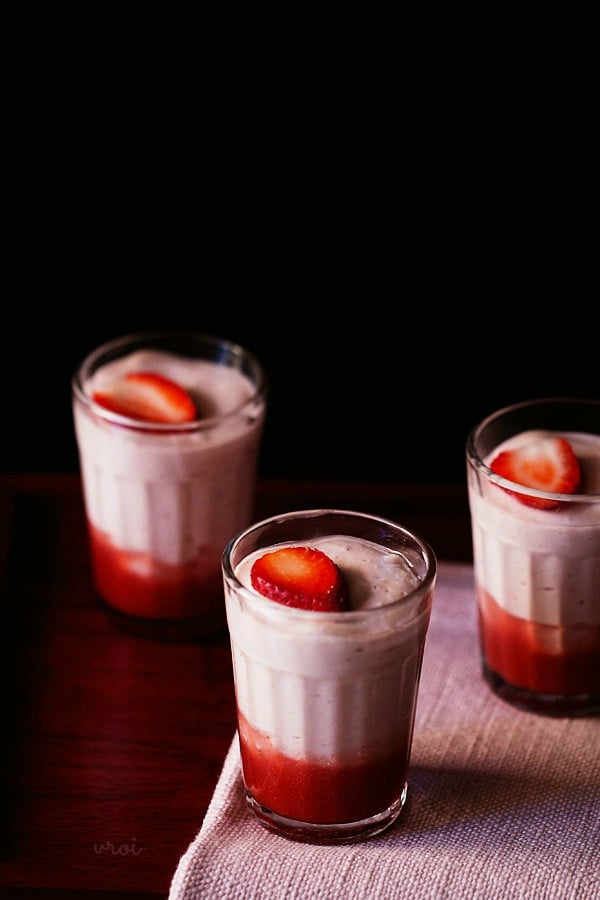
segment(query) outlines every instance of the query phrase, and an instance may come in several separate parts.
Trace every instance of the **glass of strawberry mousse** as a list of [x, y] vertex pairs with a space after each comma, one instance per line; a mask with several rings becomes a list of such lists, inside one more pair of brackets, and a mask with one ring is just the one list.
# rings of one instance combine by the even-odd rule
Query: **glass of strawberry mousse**
[[498, 696], [524, 710], [556, 716], [582, 716], [600, 713], [600, 401], [591, 399], [543, 398], [528, 401], [496, 411], [473, 429], [467, 439], [466, 458], [483, 675]]
[[172, 641], [193, 641], [227, 630], [220, 559], [228, 539], [252, 520], [258, 455], [266, 407], [266, 380], [262, 365], [247, 349], [223, 339], [200, 333], [142, 332], [121, 337], [97, 348], [81, 362], [72, 380], [73, 411], [90, 543], [93, 574], [96, 590], [110, 619], [121, 628], [141, 636]]
[[436, 579], [436, 558], [427, 543], [396, 523], [359, 512], [319, 509], [292, 512], [254, 524], [229, 542], [223, 556], [224, 586], [234, 672], [242, 771], [248, 807], [263, 826], [285, 837], [308, 842], [340, 844], [373, 836], [393, 825], [405, 805], [419, 680]]

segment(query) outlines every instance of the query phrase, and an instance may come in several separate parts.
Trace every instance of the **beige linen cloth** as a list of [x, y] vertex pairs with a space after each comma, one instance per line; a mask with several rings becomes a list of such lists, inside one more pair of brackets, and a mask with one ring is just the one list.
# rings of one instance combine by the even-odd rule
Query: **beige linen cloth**
[[257, 823], [245, 809], [237, 736], [233, 738], [218, 784], [198, 834], [180, 860], [172, 880], [169, 900], [326, 900], [477, 898], [484, 900], [600, 900], [600, 718], [555, 719], [517, 710], [494, 696], [480, 674], [472, 566], [441, 562], [423, 665], [409, 777], [409, 802], [391, 831], [363, 842], [344, 846], [317, 846], [295, 842], [272, 834]]

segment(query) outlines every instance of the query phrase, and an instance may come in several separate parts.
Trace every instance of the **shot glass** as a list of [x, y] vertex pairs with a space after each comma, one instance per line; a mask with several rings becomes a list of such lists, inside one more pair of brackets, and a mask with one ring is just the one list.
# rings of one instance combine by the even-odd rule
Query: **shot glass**
[[[352, 511], [319, 509], [293, 512], [256, 523], [228, 542], [223, 558], [225, 596], [234, 672], [240, 748], [247, 806], [262, 825], [281, 835], [305, 842], [338, 844], [366, 838], [387, 829], [396, 821], [406, 801], [409, 766], [421, 668], [436, 579], [436, 558], [427, 543], [395, 522]], [[264, 597], [250, 586], [251, 562], [268, 551], [289, 544], [321, 549], [338, 565], [348, 584], [351, 608], [340, 613], [292, 608]]]
[[[518, 708], [556, 716], [592, 715], [600, 712], [600, 400], [540, 398], [495, 411], [470, 432], [466, 447], [468, 490], [472, 528], [474, 567], [483, 675], [495, 693]], [[535, 459], [537, 439], [563, 437], [570, 443], [580, 466], [581, 480], [576, 493], [553, 493], [526, 487], [493, 472], [490, 466], [501, 451], [529, 447]]]
[[[266, 377], [261, 363], [247, 349], [221, 338], [199, 333], [142, 332], [120, 337], [97, 348], [81, 362], [72, 379], [73, 412], [89, 536], [93, 578], [101, 602], [112, 623], [129, 632], [151, 638], [176, 641], [193, 641], [227, 630], [220, 559], [228, 539], [251, 521], [254, 503], [258, 455], [266, 408]], [[185, 388], [193, 400], [199, 417], [191, 422], [161, 424], [134, 419], [111, 411], [96, 403], [92, 395], [117, 378], [134, 371], [156, 372]]]

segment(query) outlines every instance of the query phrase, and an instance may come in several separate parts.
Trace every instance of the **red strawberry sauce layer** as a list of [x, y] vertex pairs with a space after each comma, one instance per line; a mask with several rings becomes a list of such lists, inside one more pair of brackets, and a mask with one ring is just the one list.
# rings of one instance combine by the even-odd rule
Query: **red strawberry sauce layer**
[[131, 616], [158, 619], [173, 619], [203, 617], [213, 615], [223, 617], [224, 604], [219, 555], [207, 553], [205, 558], [199, 558], [190, 564], [178, 566], [166, 564], [154, 559], [147, 554], [119, 549], [100, 531], [89, 525], [93, 569], [96, 588], [98, 592], [111, 606]]
[[[589, 625], [583, 627], [546, 625], [516, 617], [502, 609], [487, 592], [478, 587], [479, 621], [484, 656], [488, 668], [510, 685], [536, 693], [566, 695], [576, 695], [600, 692], [600, 628]], [[562, 637], [563, 645], [558, 643]]]
[[283, 754], [274, 747], [268, 735], [254, 729], [238, 711], [240, 745], [245, 784], [256, 802], [283, 817], [311, 824], [340, 824], [360, 821], [380, 813], [398, 800], [406, 786], [409, 751], [407, 734], [387, 755], [346, 762], [318, 759], [293, 759]]

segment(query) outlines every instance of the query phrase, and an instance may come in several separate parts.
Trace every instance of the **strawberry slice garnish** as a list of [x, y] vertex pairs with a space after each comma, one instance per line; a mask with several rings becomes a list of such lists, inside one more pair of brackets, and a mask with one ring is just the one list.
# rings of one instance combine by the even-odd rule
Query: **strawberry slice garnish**
[[[581, 471], [579, 462], [568, 440], [560, 437], [544, 437], [527, 443], [520, 447], [500, 452], [490, 464], [491, 470], [506, 479], [526, 487], [552, 493], [571, 494], [577, 491], [581, 482]], [[507, 490], [507, 493], [514, 494], [521, 503], [540, 509], [555, 509], [560, 506], [560, 502], [530, 496]]]
[[195, 405], [188, 393], [181, 386], [159, 373], [148, 371], [130, 372], [110, 383], [101, 390], [93, 393], [92, 398], [97, 404], [113, 412], [135, 419], [149, 422], [174, 424], [193, 421], [198, 417]]
[[344, 576], [335, 563], [323, 552], [315, 548], [295, 546], [280, 548], [267, 553], [257, 559], [251, 569], [251, 583], [255, 590], [270, 599], [287, 606], [316, 611], [329, 612], [342, 611], [347, 605], [347, 588]]

